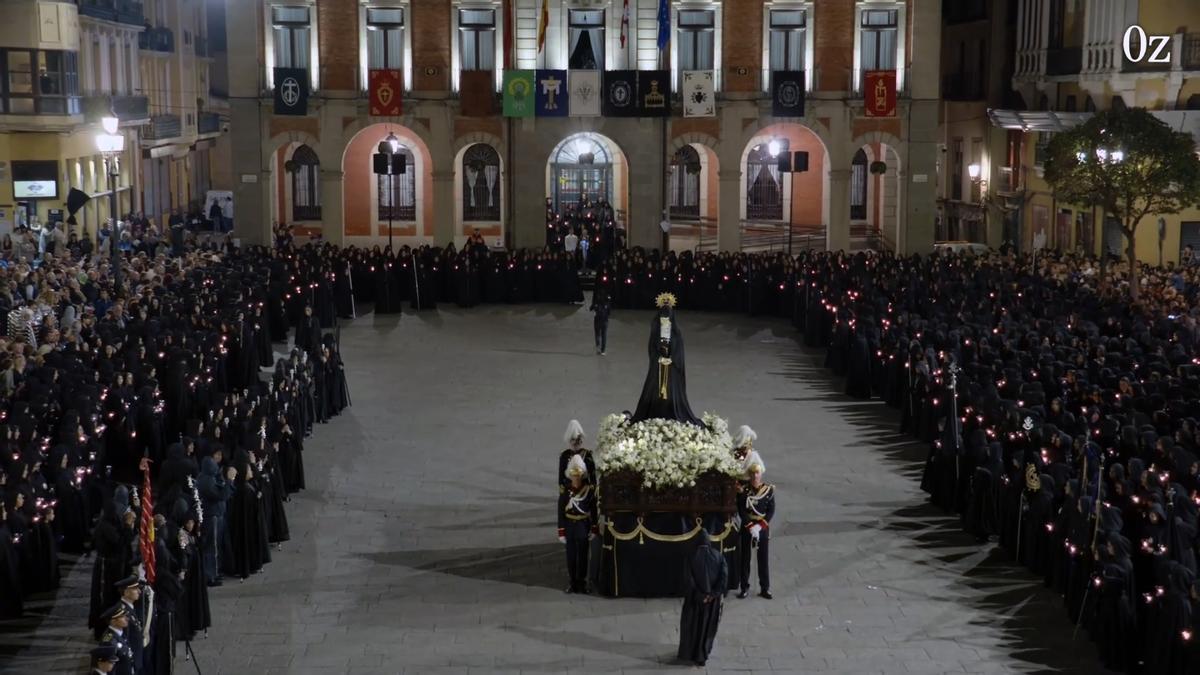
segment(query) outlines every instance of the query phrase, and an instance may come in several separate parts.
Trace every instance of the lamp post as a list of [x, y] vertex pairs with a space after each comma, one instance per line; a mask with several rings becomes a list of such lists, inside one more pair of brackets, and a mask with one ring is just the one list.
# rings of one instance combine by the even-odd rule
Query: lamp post
[[[388, 248], [394, 251], [392, 237], [392, 227], [393, 213], [395, 206], [394, 182], [393, 177], [399, 173], [404, 173], [405, 167], [401, 164], [397, 172], [395, 162], [400, 146], [399, 139], [390, 131], [387, 138], [380, 143], [374, 156], [374, 173], [378, 176], [387, 178], [389, 202], [388, 215]], [[378, 201], [382, 202], [382, 193], [380, 189]], [[404, 157], [401, 155], [401, 163]]]
[[980, 191], [979, 201], [982, 214], [982, 221], [984, 232], [985, 241], [986, 243], [988, 228], [988, 209], [986, 199], [987, 186], [988, 182], [982, 175], [982, 166], [978, 163], [973, 163], [967, 166], [969, 178], [973, 185], [978, 186]]
[[117, 206], [117, 180], [119, 173], [119, 158], [124, 149], [125, 137], [118, 133], [119, 121], [117, 117], [110, 115], [102, 118], [101, 123], [103, 132], [96, 135], [96, 144], [99, 151], [104, 158], [107, 172], [110, 192], [110, 214], [112, 229], [110, 234], [111, 262], [114, 286], [114, 301], [121, 290], [121, 262], [118, 244], [119, 232]]

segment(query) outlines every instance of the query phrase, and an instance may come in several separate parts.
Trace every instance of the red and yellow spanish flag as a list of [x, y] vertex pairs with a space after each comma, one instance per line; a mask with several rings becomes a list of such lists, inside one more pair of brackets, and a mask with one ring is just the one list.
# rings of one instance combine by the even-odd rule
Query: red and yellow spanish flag
[[542, 0], [542, 5], [539, 20], [538, 43], [538, 52], [540, 53], [543, 49], [549, 22], [550, 22], [549, 11], [549, 0]]

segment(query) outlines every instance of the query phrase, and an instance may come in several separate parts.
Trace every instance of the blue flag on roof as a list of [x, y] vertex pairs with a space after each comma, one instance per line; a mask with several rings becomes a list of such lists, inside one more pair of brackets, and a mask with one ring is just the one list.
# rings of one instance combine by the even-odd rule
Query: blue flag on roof
[[670, 28], [671, 24], [670, 17], [670, 4], [669, 0], [660, 0], [658, 12], [658, 25], [657, 46], [659, 50], [665, 49], [670, 41]]

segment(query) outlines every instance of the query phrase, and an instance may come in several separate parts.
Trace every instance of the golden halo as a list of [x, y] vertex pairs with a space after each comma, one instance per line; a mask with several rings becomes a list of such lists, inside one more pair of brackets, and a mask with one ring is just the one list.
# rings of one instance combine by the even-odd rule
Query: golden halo
[[677, 301], [676, 297], [671, 293], [662, 293], [657, 296], [655, 301], [656, 307], [661, 308], [668, 307], [675, 308]]

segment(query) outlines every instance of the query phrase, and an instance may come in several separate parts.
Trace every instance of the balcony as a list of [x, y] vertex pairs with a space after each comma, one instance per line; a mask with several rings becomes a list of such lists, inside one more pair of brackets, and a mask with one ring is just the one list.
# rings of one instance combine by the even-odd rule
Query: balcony
[[77, 0], [79, 14], [97, 19], [139, 26], [143, 26], [145, 22], [142, 3], [131, 0]]
[[202, 134], [220, 133], [221, 129], [221, 119], [219, 113], [208, 111], [202, 111], [198, 113], [197, 126], [197, 133]]
[[1181, 67], [1185, 70], [1200, 70], [1200, 33], [1188, 33], [1183, 36], [1182, 42]]
[[977, 75], [968, 73], [951, 73], [943, 76], [942, 85], [942, 96], [945, 100], [954, 101], [975, 101], [984, 99], [982, 83]]
[[122, 124], [143, 124], [150, 121], [148, 97], [135, 95], [96, 95], [87, 97], [85, 101], [85, 110], [87, 117], [91, 120], [97, 120], [112, 113], [117, 117]]
[[182, 135], [182, 127], [180, 115], [166, 114], [161, 115], [156, 115], [151, 118], [150, 125], [143, 130], [142, 137], [147, 140], [164, 140], [178, 137]]
[[1066, 47], [1046, 49], [1046, 76], [1066, 76], [1079, 74], [1082, 68], [1082, 61], [1083, 51], [1081, 47]]
[[200, 36], [196, 36], [193, 41], [195, 56], [202, 58], [211, 56], [211, 52], [210, 52], [207, 39]]
[[139, 34], [139, 49], [146, 51], [153, 51], [167, 53], [175, 52], [175, 44], [173, 32], [169, 28], [161, 27], [156, 28], [150, 28]]

